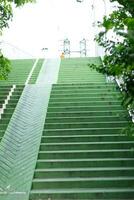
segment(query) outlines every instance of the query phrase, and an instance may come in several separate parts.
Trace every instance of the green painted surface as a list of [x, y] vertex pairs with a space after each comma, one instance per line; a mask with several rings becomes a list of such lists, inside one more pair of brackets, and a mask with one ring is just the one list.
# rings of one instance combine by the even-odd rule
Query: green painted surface
[[28, 84], [35, 84], [41, 69], [44, 61], [44, 59], [39, 59], [39, 60], [33, 72]]
[[14, 85], [12, 84], [20, 85], [24, 85], [29, 74], [33, 66], [35, 61], [34, 59], [30, 59], [24, 60], [18, 59], [20, 60], [12, 60], [11, 62], [12, 68], [7, 80], [0, 80], [0, 85]]
[[0, 108], [2, 108], [2, 106], [5, 101], [5, 100], [9, 93], [11, 88], [11, 86], [0, 86]]
[[[37, 80], [38, 84], [30, 84], [25, 86], [22, 94], [20, 99], [14, 97], [18, 96], [19, 92], [15, 90], [14, 95], [12, 96], [10, 101], [11, 103], [7, 105], [7, 112], [3, 112], [5, 117], [0, 125], [0, 128], [5, 128], [5, 133], [0, 145], [0, 200], [28, 200], [32, 182], [35, 167], [41, 138], [47, 110], [47, 107], [51, 90], [52, 84], [47, 84], [47, 82], [43, 82], [38, 75], [39, 71], [39, 67], [38, 65], [43, 63], [39, 61], [33, 73], [31, 77], [31, 81], [35, 81], [34, 77], [37, 76]], [[48, 72], [47, 74], [42, 72], [41, 76], [46, 78], [52, 76]], [[13, 115], [8, 125], [7, 117], [11, 114], [11, 110]], [[13, 105], [17, 105], [16, 109], [12, 110]], [[56, 61], [50, 61], [51, 66]], [[57, 78], [54, 73], [52, 77]], [[16, 86], [20, 88], [22, 86]], [[45, 69], [45, 66], [42, 68]], [[57, 67], [58, 70], [58, 64]]]
[[90, 63], [100, 64], [101, 62], [100, 58], [72, 58], [68, 59], [64, 59], [61, 61], [61, 65], [60, 69], [59, 74], [58, 84], [63, 84], [63, 83], [67, 84], [76, 83], [74, 84], [97, 82], [105, 82], [105, 77], [101, 74], [97, 73], [95, 70], [91, 70], [88, 65]]
[[60, 65], [60, 60], [59, 58], [55, 58], [51, 59], [50, 58], [46, 60], [45, 60], [40, 71], [38, 78], [36, 82], [36, 84], [47, 85], [51, 85], [55, 83], [57, 83], [58, 76]]
[[106, 83], [105, 77], [95, 71], [90, 70], [87, 63], [91, 62], [100, 63], [100, 58], [80, 58], [76, 59], [62, 59], [61, 66], [59, 73], [58, 84], [53, 85], [49, 103], [42, 137], [35, 171], [30, 196], [30, 200], [44, 200], [83, 199], [94, 199], [98, 200], [105, 199], [113, 200], [118, 199], [123, 200], [133, 199], [134, 195], [134, 142], [133, 137], [129, 137], [121, 134], [122, 128], [129, 124], [130, 118], [126, 110], [121, 106], [121, 95], [115, 83]]
[[[4, 135], [6, 130], [11, 118], [13, 113], [15, 109], [19, 99], [23, 90], [24, 86], [16, 86], [16, 87], [12, 95], [12, 96], [9, 101], [7, 107], [6, 105], [6, 109], [5, 109], [3, 114], [1, 115], [0, 124], [0, 141], [1, 141]], [[5, 94], [2, 95], [2, 90], [5, 91], [7, 91], [9, 94], [9, 89], [11, 89], [12, 86], [0, 86], [0, 93], [2, 96], [1, 97], [0, 99], [2, 99], [2, 98], [6, 99], [8, 94], [6, 92], [6, 97]], [[7, 89], [8, 87], [8, 90], [5, 89]]]
[[[58, 84], [51, 84], [56, 83], [60, 60], [48, 60], [42, 65], [41, 59], [33, 72], [29, 83], [33, 85], [27, 85], [23, 91], [20, 99], [19, 99], [23, 86], [17, 86], [18, 90], [15, 90], [5, 112], [2, 117], [0, 127], [0, 134], [3, 136], [0, 146], [0, 200], [65, 200], [77, 199], [112, 200], [132, 200], [134, 196], [134, 139], [121, 133], [122, 128], [129, 124], [130, 118], [126, 109], [121, 106], [121, 94], [115, 83], [107, 83], [104, 76], [89, 68], [87, 63], [100, 63], [100, 58], [76, 58], [74, 59], [62, 59], [58, 80]], [[16, 65], [13, 77], [18, 72], [19, 81], [13, 78], [11, 82], [15, 81], [19, 84], [26, 81], [32, 66], [25, 69], [22, 61], [22, 72]], [[7, 86], [2, 86], [0, 92], [0, 101], [1, 105], [10, 88]], [[6, 130], [4, 136], [2, 129]]]
[[19, 101], [11, 119], [6, 131], [5, 136], [4, 136], [0, 146], [0, 164], [1, 168], [0, 173], [0, 200], [10, 200], [19, 199], [24, 200], [28, 199], [30, 187], [36, 162], [40, 140], [42, 133], [48, 99], [46, 97], [49, 90], [50, 92], [50, 86], [46, 87], [44, 93], [44, 86], [32, 85], [27, 85], [24, 90]]

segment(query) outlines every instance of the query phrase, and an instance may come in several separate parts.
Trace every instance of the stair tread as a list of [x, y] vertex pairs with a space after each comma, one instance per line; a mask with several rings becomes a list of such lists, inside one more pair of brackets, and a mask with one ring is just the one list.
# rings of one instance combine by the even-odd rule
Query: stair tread
[[119, 177], [88, 177], [80, 178], [82, 177], [77, 177], [69, 178], [71, 177], [65, 178], [37, 178], [33, 179], [33, 182], [67, 182], [82, 181], [114, 181], [123, 180], [121, 181], [126, 180], [134, 180], [134, 175], [133, 177], [131, 176], [132, 177], [128, 176], [129, 177], [119, 176], [121, 177], [117, 176]]
[[116, 188], [112, 187], [114, 188], [91, 188], [93, 189], [87, 188], [81, 188], [75, 189], [77, 188], [69, 189], [37, 189], [39, 190], [35, 189], [31, 191], [31, 194], [34, 193], [45, 193], [43, 194], [47, 193], [46, 194], [50, 193], [48, 194], [59, 193], [92, 193], [97, 192], [97, 193], [101, 192], [105, 193], [103, 192], [107, 193], [112, 192], [110, 193], [114, 192], [112, 193], [117, 192], [123, 192], [121, 193], [130, 192], [134, 192], [134, 188], [124, 188], [126, 187], [120, 188]]
[[120, 123], [118, 124], [123, 123], [128, 123], [129, 122], [130, 124], [130, 121], [109, 121], [111, 122], [107, 121], [103, 121], [99, 122], [98, 121], [96, 122], [92, 122], [88, 121], [86, 122], [46, 122], [45, 125], [52, 124], [50, 125], [54, 124], [58, 124], [62, 125], [67, 124], [99, 124], [106, 123], [104, 124], [115, 123], [113, 124], [118, 123], [116, 124]]
[[47, 151], [39, 151], [39, 153], [49, 154], [47, 153], [51, 154], [49, 153], [53, 154], [52, 153], [54, 154], [61, 153], [87, 153], [85, 152], [89, 153], [88, 152], [94, 153], [92, 152], [99, 152], [99, 153], [103, 152], [107, 153], [108, 152], [133, 152], [134, 154], [134, 149], [127, 148], [129, 149], [106, 149], [92, 150], [64, 150], [50, 151], [45, 150]]
[[96, 118], [94, 119], [103, 118], [111, 118], [116, 117], [114, 118], [121, 117], [119, 115], [115, 115], [114, 117], [114, 115], [110, 116], [104, 116], [106, 115], [102, 116], [75, 116], [71, 117], [73, 116], [66, 117], [62, 116], [64, 117], [57, 117], [59, 116], [55, 117], [46, 117], [47, 120], [52, 119], [89, 119]]
[[[116, 113], [120, 112], [124, 112], [124, 110], [127, 114], [127, 111], [123, 109], [119, 109], [121, 110], [109, 110], [111, 111], [108, 110], [104, 111], [100, 110], [96, 111], [69, 111], [68, 113], [71, 113], [69, 114], [74, 113], [79, 113], [77, 114], [84, 113], [93, 113], [91, 112], [95, 113], [97, 112], [102, 113], [107, 113], [105, 112], [110, 113], [115, 113], [116, 111]], [[56, 113], [57, 114], [57, 112], [50, 111], [46, 112], [49, 113]], [[67, 112], [61, 111], [59, 112], [58, 113], [65, 113]]]
[[35, 172], [68, 172], [72, 171], [70, 172], [81, 171], [114, 171], [118, 170], [116, 171], [123, 170], [134, 170], [134, 167], [92, 167], [88, 168], [90, 167], [86, 168], [88, 167], [85, 167], [81, 168], [52, 168], [54, 169], [48, 168], [40, 169], [36, 169]]
[[77, 158], [73, 159], [39, 159], [36, 161], [41, 162], [86, 162], [101, 161], [134, 161], [134, 158], [88, 158], [84, 159], [82, 158], [76, 159]]
[[59, 131], [62, 130], [60, 131], [66, 130], [70, 130], [68, 131], [75, 130], [122, 130], [122, 127], [109, 127], [111, 128], [107, 127], [100, 128], [102, 127], [98, 128], [68, 128], [60, 129], [56, 128], [54, 129], [49, 129], [45, 128], [45, 131]]
[[[96, 137], [94, 138], [101, 137], [112, 137], [110, 136], [115, 137], [120, 137], [118, 136], [122, 137], [126, 137], [130, 138], [124, 134], [113, 134], [115, 135], [111, 134], [104, 134], [106, 135], [100, 134], [96, 134], [98, 135], [54, 135], [50, 136], [52, 135], [48, 136], [49, 135], [42, 136], [42, 138], [80, 138], [78, 137], [82, 138], [89, 137], [89, 138]], [[129, 141], [131, 141], [130, 139]]]
[[51, 142], [47, 143], [41, 143], [41, 145], [47, 145], [45, 146], [56, 145], [60, 145], [58, 146], [62, 145], [60, 146], [65, 145], [83, 145], [83, 144], [87, 145], [90, 144], [88, 145], [92, 144], [90, 145], [95, 144], [131, 144], [129, 143], [134, 144], [134, 141], [119, 141], [107, 142], [103, 142], [99, 141], [101, 142], [67, 142], [61, 143], [63, 142], [59, 143], [58, 142], [56, 143], [49, 143]]
[[[94, 106], [90, 105], [92, 106], [82, 105], [84, 106], [81, 105], [79, 106], [75, 106], [75, 108], [82, 108], [86, 107], [86, 108], [90, 107], [95, 108], [101, 107], [102, 108], [107, 108], [108, 107], [109, 108], [109, 105], [103, 105], [105, 106], [99, 105], [101, 106], [98, 105]], [[61, 106], [60, 108], [74, 108], [74, 106], [62, 106], [64, 107]], [[115, 107], [122, 107], [122, 105], [110, 105], [110, 106]], [[48, 108], [58, 108], [60, 107], [55, 106], [51, 107], [48, 106]], [[123, 110], [122, 108], [122, 110], [126, 111], [125, 107]]]

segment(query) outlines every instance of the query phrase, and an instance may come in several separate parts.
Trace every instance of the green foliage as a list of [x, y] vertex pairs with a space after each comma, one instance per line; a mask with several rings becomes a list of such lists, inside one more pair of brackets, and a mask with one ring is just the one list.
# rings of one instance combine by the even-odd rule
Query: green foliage
[[130, 124], [129, 124], [126, 128], [121, 131], [121, 135], [122, 133], [124, 136], [124, 134], [128, 136], [134, 136], [134, 124], [132, 123]]
[[4, 28], [8, 27], [8, 22], [11, 18], [12, 19], [13, 14], [12, 11], [12, 3], [13, 3], [17, 6], [21, 6], [25, 4], [26, 3], [31, 2], [35, 2], [35, 0], [0, 0], [0, 30], [2, 34], [3, 27]]
[[9, 60], [2, 55], [0, 55], [0, 79], [3, 80], [7, 79], [9, 73], [11, 69], [11, 65]]
[[9, 19], [13, 18], [12, 17], [12, 11], [11, 4], [6, 1], [0, 1], [0, 34], [2, 34], [2, 32], [3, 28], [4, 28], [8, 27], [8, 23]]
[[[121, 86], [123, 93], [123, 105], [127, 107], [129, 106], [129, 108], [133, 113], [134, 107], [134, 17], [133, 19], [134, 13], [134, 1], [130, 0], [118, 0], [118, 2], [122, 5], [119, 5], [118, 10], [112, 11], [114, 12], [107, 17], [105, 15], [103, 22], [99, 23], [99, 27], [103, 28], [105, 30], [100, 32], [96, 38], [96, 40], [100, 46], [104, 47], [105, 51], [105, 55], [103, 61], [103, 65], [95, 66], [96, 65], [89, 66], [91, 67], [102, 73], [110, 76], [114, 76], [116, 78], [121, 78], [123, 81], [121, 85]], [[113, 31], [113, 36], [109, 37], [108, 38], [109, 31]], [[115, 1], [116, 0], [111, 0], [111, 2]]]
[[116, 1], [121, 5], [124, 7], [125, 11], [129, 11], [127, 12], [131, 13], [132, 16], [134, 16], [134, 1], [132, 0], [109, 0], [112, 2], [116, 2]]
[[30, 2], [31, 3], [36, 1], [34, 0], [9, 0], [7, 1], [12, 2], [16, 4], [16, 6], [20, 6], [26, 4], [24, 3], [29, 3]]
[[[26, 3], [31, 2], [35, 2], [35, 0], [0, 0], [0, 35], [2, 35], [3, 29], [8, 27], [8, 23], [10, 19], [11, 20], [13, 16], [12, 9], [12, 3], [13, 3], [17, 6], [21, 6], [25, 4]], [[6, 79], [10, 70], [11, 69], [9, 60], [3, 57], [5, 56], [1, 55], [0, 56], [0, 79]]]

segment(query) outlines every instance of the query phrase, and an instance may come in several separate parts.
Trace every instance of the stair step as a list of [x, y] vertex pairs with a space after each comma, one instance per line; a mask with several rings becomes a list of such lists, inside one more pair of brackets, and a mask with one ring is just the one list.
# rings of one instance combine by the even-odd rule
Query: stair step
[[115, 187], [119, 188], [126, 187], [133, 187], [134, 179], [134, 177], [132, 176], [124, 177], [120, 176], [122, 177], [95, 177], [85, 178], [87, 177], [81, 178], [61, 178], [39, 179], [33, 179], [32, 189], [58, 189], [65, 188], [63, 189], [70, 188], [71, 190], [72, 186], [74, 188], [94, 188], [108, 188]]
[[67, 122], [65, 123], [69, 122], [67, 123], [76, 122], [99, 122], [108, 121], [106, 122], [110, 121], [108, 122], [115, 121], [122, 121], [127, 120], [130, 118], [128, 117], [122, 116], [118, 116], [114, 115], [116, 116], [90, 116], [92, 117], [88, 116], [84, 116], [80, 117], [82, 116], [70, 117], [72, 116], [68, 117], [47, 117], [45, 121], [47, 123], [60, 123]]
[[[1, 115], [3, 120], [3, 118], [6, 118], [7, 119], [11, 117], [12, 115], [12, 113], [5, 113], [5, 112]], [[5, 109], [5, 111], [6, 111], [6, 110]]]
[[75, 106], [58, 107], [48, 107], [48, 112], [58, 112], [56, 113], [60, 112], [64, 112], [77, 111], [77, 112], [84, 111], [111, 111], [116, 110], [114, 111], [122, 109], [122, 111], [126, 111], [125, 107], [123, 110], [123, 107], [120, 105], [112, 105], [108, 106], [110, 105], [106, 105], [104, 106], [77, 106], [73, 107]]
[[111, 158], [113, 157], [105, 158], [81, 158], [75, 159], [77, 158], [71, 159], [39, 159], [38, 158], [36, 167], [41, 169], [46, 168], [52, 169], [63, 168], [84, 168], [89, 167], [93, 168], [100, 167], [110, 167], [108, 166], [115, 167], [134, 167], [134, 158], [128, 158], [124, 156], [123, 158]]
[[95, 134], [93, 135], [103, 134], [101, 135], [107, 134], [105, 135], [110, 134], [121, 134], [122, 130], [122, 127], [113, 127], [111, 128], [77, 128], [73, 129], [75, 128], [61, 129], [44, 129], [43, 134], [44, 135], [50, 135], [48, 136], [53, 135], [74, 135], [78, 134], [76, 135], [81, 135], [82, 132], [83, 136], [85, 134], [91, 135]]
[[7, 110], [9, 108], [15, 108], [17, 103], [18, 102], [14, 103], [10, 103], [10, 100], [9, 102], [6, 106]]
[[0, 130], [4, 130], [7, 126], [6, 122], [5, 124], [1, 123], [1, 120], [0, 123]]
[[75, 98], [78, 97], [95, 97], [93, 98], [97, 97], [101, 97], [99, 98], [104, 97], [109, 97], [114, 96], [112, 97], [116, 96], [121, 97], [121, 96], [122, 95], [117, 92], [109, 92], [111, 93], [107, 92], [108, 93], [104, 92], [106, 93], [99, 92], [101, 93], [77, 93], [63, 94], [65, 93], [61, 94], [52, 94], [51, 93], [50, 98], [61, 98], [65, 97], [63, 98], [70, 97], [68, 98], [72, 97], [70, 98], [75, 97]]
[[129, 125], [130, 124], [126, 121], [113, 121], [109, 122], [80, 122], [68, 123], [70, 122], [66, 123], [45, 123], [44, 127], [46, 128], [44, 129], [62, 129], [75, 128], [73, 129], [78, 128], [82, 128], [80, 129], [85, 128], [83, 129], [88, 128], [96, 128], [94, 127], [101, 128], [106, 127], [110, 128], [115, 127], [124, 127]]
[[89, 150], [110, 149], [123, 149], [127, 148], [125, 149], [133, 148], [134, 150], [134, 141], [130, 142], [131, 141], [124, 142], [126, 141], [122, 142], [124, 141], [120, 142], [85, 142], [81, 143], [83, 142], [72, 143], [74, 142], [70, 143], [41, 143], [40, 148], [41, 151], [45, 151], [46, 150], [51, 151], [52, 149], [52, 151], [60, 149], [61, 150], [87, 150], [85, 149]]
[[121, 102], [121, 97], [117, 96], [112, 97], [114, 96], [99, 97], [90, 97], [92, 96], [86, 97], [82, 97], [83, 96], [79, 97], [69, 97], [63, 98], [65, 97], [61, 98], [50, 98], [50, 102], [49, 100], [50, 103], [55, 102], [55, 103], [57, 102], [61, 103], [59, 102], [84, 102], [82, 103], [87, 102], [91, 102], [89, 101], [93, 102], [96, 101], [94, 102], [101, 101], [116, 101], [116, 100]]
[[134, 175], [134, 167], [105, 167], [87, 168], [86, 167], [84, 168], [49, 168], [42, 169], [40, 168], [35, 170], [35, 174], [34, 176], [35, 180], [37, 178], [43, 179], [52, 178], [62, 178], [71, 177], [69, 178], [76, 177], [80, 178], [89, 177], [117, 177], [121, 176], [126, 177], [126, 176], [130, 177]]
[[0, 136], [2, 140], [2, 136], [4, 135], [5, 131], [6, 130], [0, 130]]
[[122, 142], [122, 141], [126, 142], [131, 143], [131, 140], [133, 143], [133, 137], [129, 137], [124, 135], [116, 134], [112, 135], [114, 134], [109, 134], [105, 135], [57, 135], [57, 136], [55, 135], [51, 136], [49, 135], [45, 136], [47, 135], [42, 136], [42, 140], [41, 141], [42, 143], [46, 142], [47, 144], [52, 143], [58, 143], [58, 142], [64, 143], [71, 142], [69, 143], [78, 142], [96, 142], [94, 143], [103, 142]]
[[88, 102], [84, 101], [86, 102], [65, 102], [61, 103], [63, 102], [53, 103], [49, 103], [49, 108], [52, 107], [62, 107], [66, 106], [64, 107], [68, 106], [71, 107], [71, 106], [75, 107], [80, 106], [96, 106], [100, 105], [98, 106], [111, 105], [117, 105], [115, 106], [119, 105], [120, 107], [121, 103], [120, 101], [88, 101], [90, 102], [86, 101]]
[[63, 80], [59, 80], [60, 83], [64, 83], [64, 82], [68, 83], [73, 82], [71, 83], [75, 83], [75, 84], [80, 82], [81, 83], [85, 83], [86, 82], [91, 83], [94, 79], [98, 79], [95, 81], [99, 83], [106, 80], [104, 79], [106, 78], [99, 76], [101, 77], [95, 76], [93, 77], [89, 79], [90, 78], [86, 78], [83, 76], [82, 78], [82, 75], [80, 79], [76, 78], [72, 77], [74, 76], [69, 77], [65, 76]]
[[47, 116], [48, 117], [77, 117], [75, 116], [86, 117], [84, 116], [92, 117], [93, 115], [93, 117], [97, 116], [95, 117], [102, 116], [128, 116], [128, 112], [125, 110], [121, 108], [122, 109], [114, 110], [115, 111], [111, 110], [112, 111], [107, 110], [103, 111], [104, 110], [90, 111], [86, 111], [88, 110], [82, 111], [70, 111], [66, 112], [66, 111], [55, 112], [51, 111], [51, 113], [48, 109]]
[[0, 124], [7, 124], [9, 122], [10, 118], [1, 118], [0, 120]]
[[118, 92], [116, 93], [120, 92], [115, 88], [74, 88], [70, 89], [56, 90], [55, 89], [53, 90], [52, 88], [51, 95], [56, 94], [70, 94], [74, 93], [78, 94], [76, 93], [82, 93], [80, 94], [85, 93], [90, 93], [88, 94], [93, 93], [108, 93], [106, 92], [110, 93], [113, 92], [111, 93], [116, 92], [114, 93]]
[[53, 85], [52, 90], [56, 90], [54, 91], [61, 90], [67, 90], [78, 89], [76, 90], [81, 89], [86, 89], [84, 88], [89, 89], [95, 88], [98, 89], [105, 89], [103, 88], [112, 89], [118, 89], [118, 87], [114, 84], [106, 84], [100, 83], [102, 84], [73, 84], [75, 85], [71, 84], [63, 84], [65, 85], [59, 84]]
[[104, 82], [104, 81], [99, 83], [94, 81], [91, 83], [81, 83], [83, 84], [79, 83], [77, 84], [71, 83], [67, 84], [67, 83], [60, 84], [62, 83], [58, 84], [53, 84], [53, 87], [59, 87], [64, 86], [65, 87], [72, 86], [76, 87], [74, 86], [78, 87], [76, 86], [80, 87], [79, 86], [81, 87], [82, 86], [86, 87], [84, 86], [95, 86], [93, 85], [98, 86], [96, 85], [101, 86], [105, 86], [103, 87], [111, 85], [109, 86], [116, 86], [116, 83], [114, 82], [108, 82], [110, 83]]
[[11, 107], [7, 109], [4, 111], [4, 114], [8, 114], [13, 113], [13, 112], [15, 108], [16, 107], [11, 108]]
[[87, 187], [88, 188], [66, 189], [51, 189], [33, 190], [31, 191], [30, 200], [38, 200], [39, 198], [45, 200], [51, 199], [60, 200], [66, 199], [67, 200], [77, 199], [82, 200], [86, 199], [103, 200], [130, 200], [130, 199], [132, 200], [134, 195], [134, 189], [132, 188], [125, 187], [121, 188], [98, 188], [94, 189], [94, 188], [91, 189]]
[[110, 157], [117, 158], [121, 158], [125, 157], [132, 158], [134, 157], [134, 149], [107, 149], [103, 150], [101, 149], [99, 150], [68, 150], [44, 151], [39, 151], [39, 159], [65, 159], [86, 158], [106, 158]]

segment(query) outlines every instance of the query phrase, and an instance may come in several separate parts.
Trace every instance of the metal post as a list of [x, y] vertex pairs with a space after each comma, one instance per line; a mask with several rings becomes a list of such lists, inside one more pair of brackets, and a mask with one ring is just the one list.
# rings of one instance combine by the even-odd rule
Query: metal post
[[65, 56], [70, 57], [70, 42], [67, 37], [63, 42], [63, 51]]
[[41, 49], [44, 54], [44, 58], [46, 58], [46, 53], [47, 55], [48, 48], [43, 48]]
[[[94, 39], [97, 33], [96, 20], [95, 3], [95, 0], [92, 1], [92, 7], [93, 17], [93, 21], [94, 35]], [[105, 11], [104, 15], [106, 16], [107, 15], [107, 11], [106, 0], [102, 0], [104, 3], [104, 13]], [[95, 56], [98, 56], [98, 45], [96, 41], [95, 42]], [[81, 3], [82, 2], [85, 0], [76, 0], [76, 1]]]
[[86, 58], [87, 52], [87, 48], [86, 39], [84, 39], [80, 41], [80, 55], [81, 57], [85, 56]]

